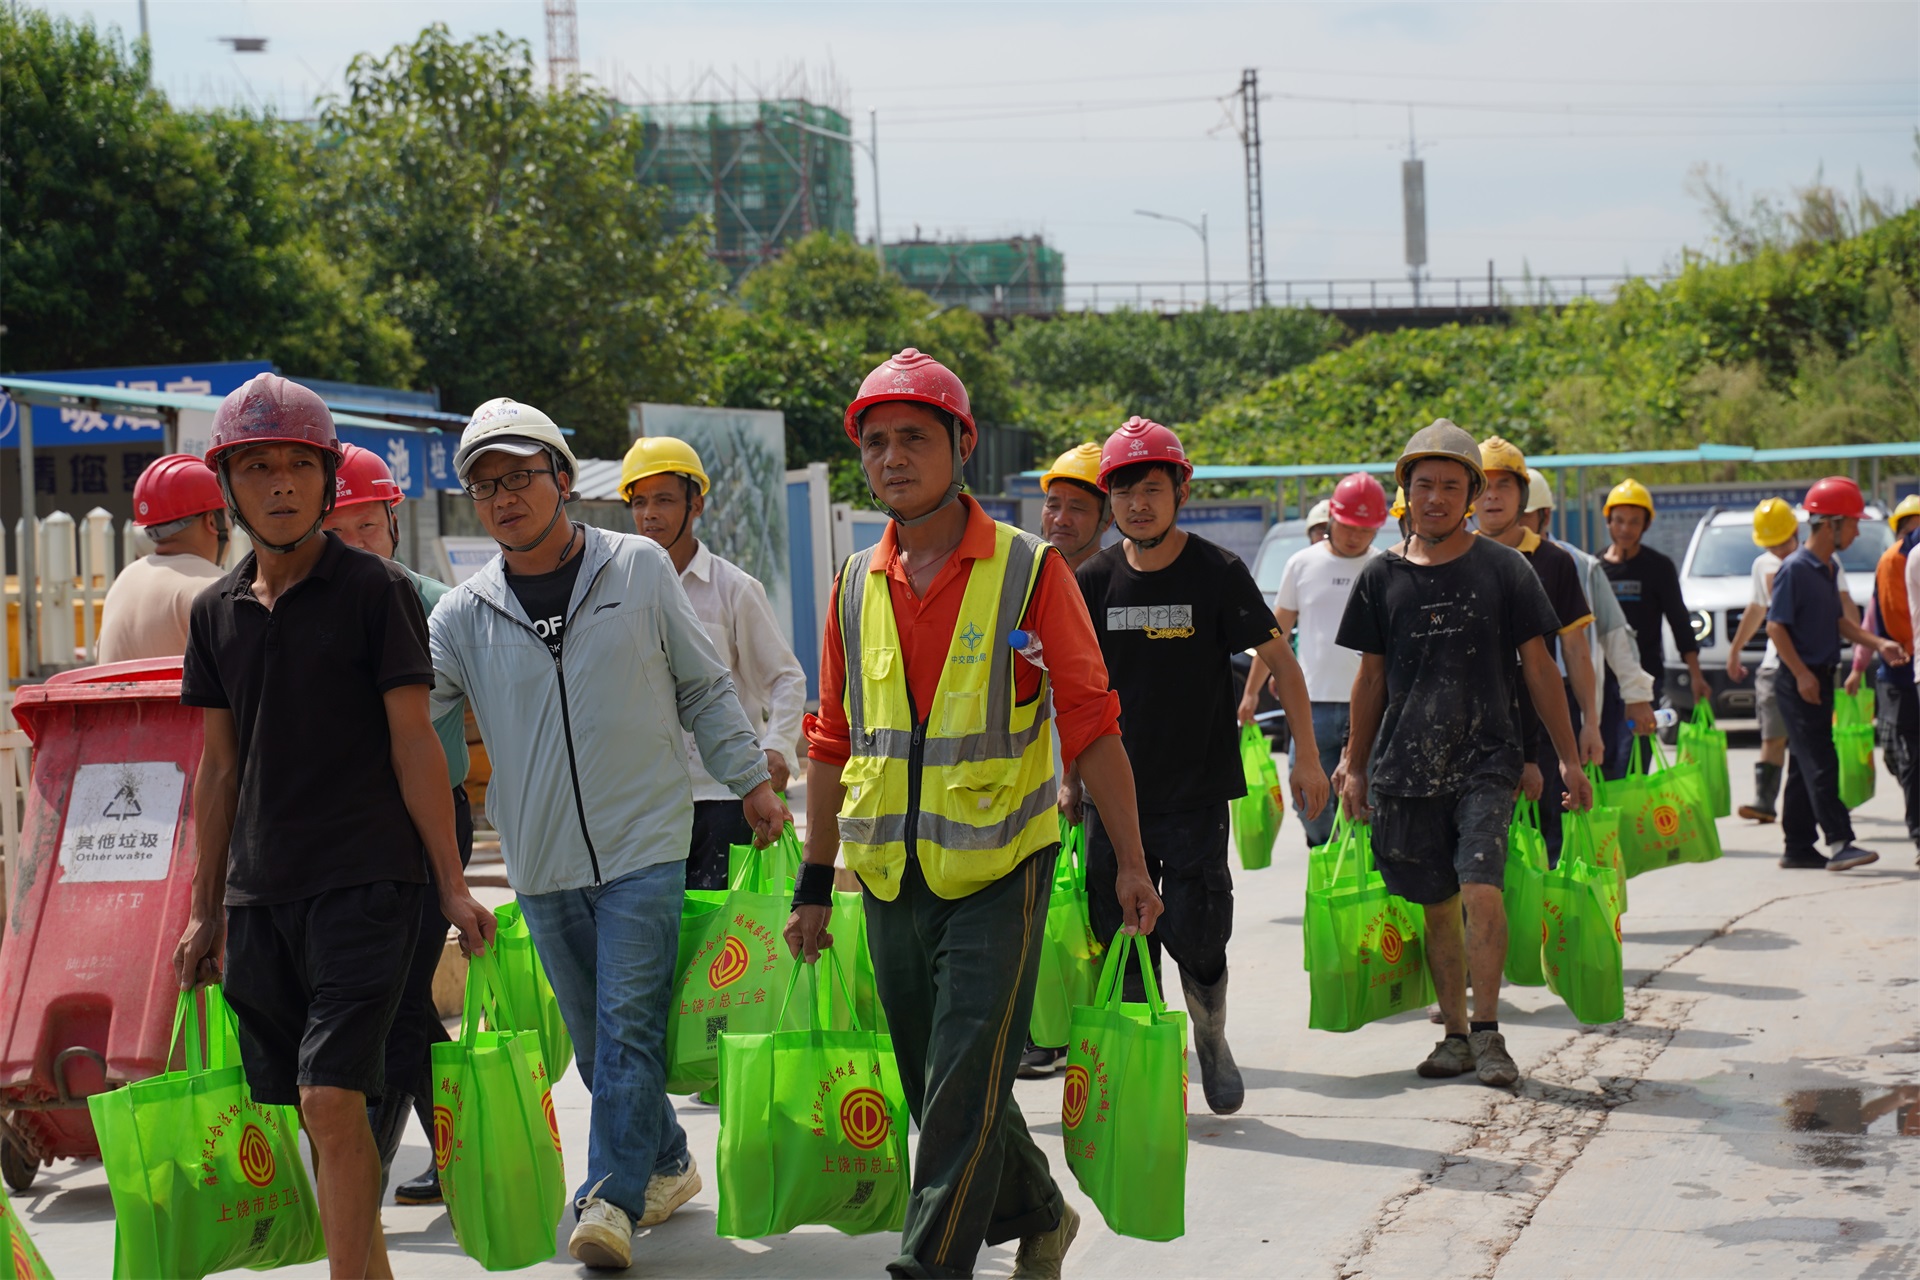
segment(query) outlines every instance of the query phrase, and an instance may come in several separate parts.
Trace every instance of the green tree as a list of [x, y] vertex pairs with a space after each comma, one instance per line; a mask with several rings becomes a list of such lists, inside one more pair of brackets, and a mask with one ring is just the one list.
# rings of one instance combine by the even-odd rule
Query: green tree
[[146, 50], [129, 50], [117, 35], [19, 6], [6, 6], [0, 20], [0, 318], [5, 322], [4, 363], [11, 370], [264, 357], [292, 371], [342, 379], [406, 384], [418, 366], [405, 327], [363, 305], [361, 267], [354, 255], [329, 255], [309, 226], [301, 186], [280, 125], [240, 114], [178, 114], [147, 83]]
[[699, 401], [711, 391], [707, 357], [718, 275], [706, 257], [700, 227], [669, 236], [661, 227], [662, 191], [635, 181], [643, 130], [607, 96], [585, 83], [539, 93], [529, 44], [498, 33], [459, 43], [438, 23], [383, 57], [360, 55], [348, 66], [346, 95], [324, 104], [311, 161], [321, 180], [325, 226], [334, 244], [363, 247], [375, 263], [377, 302], [412, 332], [429, 378], [456, 411], [503, 393], [536, 404], [579, 433], [577, 450], [617, 458], [627, 445], [627, 405], [638, 400]]

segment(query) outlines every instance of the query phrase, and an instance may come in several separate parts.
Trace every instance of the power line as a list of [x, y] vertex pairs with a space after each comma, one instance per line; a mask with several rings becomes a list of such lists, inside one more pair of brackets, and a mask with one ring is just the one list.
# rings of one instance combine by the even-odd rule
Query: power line
[[[1456, 82], [1469, 78], [1476, 84], [1551, 85], [1558, 86], [1684, 88], [1723, 87], [1734, 88], [1920, 86], [1920, 76], [1879, 79], [1840, 78], [1811, 79], [1703, 80], [1690, 77], [1672, 80], [1635, 78], [1518, 77], [1462, 76], [1456, 72], [1366, 71], [1284, 66], [1264, 68], [1271, 74], [1299, 77], [1373, 79]], [[1048, 79], [1051, 84], [1131, 83], [1146, 80], [1221, 78], [1232, 75], [1236, 68], [1220, 67], [1182, 71], [1117, 73], [1095, 76]], [[921, 94], [959, 90], [1032, 87], [1033, 78], [995, 82], [972, 81], [955, 83], [868, 87], [858, 91], [865, 94], [906, 93]]]

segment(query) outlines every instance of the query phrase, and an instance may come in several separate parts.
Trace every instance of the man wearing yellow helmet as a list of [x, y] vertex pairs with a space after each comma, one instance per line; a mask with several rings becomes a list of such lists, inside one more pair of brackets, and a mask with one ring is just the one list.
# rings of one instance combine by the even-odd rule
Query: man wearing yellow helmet
[[[765, 753], [774, 790], [784, 791], [791, 774], [787, 757], [799, 740], [806, 693], [804, 672], [778, 626], [763, 584], [732, 562], [716, 554], [694, 535], [694, 524], [703, 513], [710, 483], [697, 452], [683, 439], [661, 436], [637, 438], [623, 460], [620, 487], [638, 533], [662, 545], [721, 660], [731, 670], [737, 694]], [[739, 801], [703, 765], [693, 734], [685, 734], [695, 809], [685, 876], [687, 889], [726, 889], [729, 846], [750, 844], [754, 837]]]
[[1040, 479], [1044, 497], [1041, 520], [1041, 536], [1062, 553], [1070, 570], [1074, 570], [1101, 549], [1102, 539], [1114, 521], [1108, 496], [1098, 483], [1101, 455], [1100, 445], [1086, 441], [1061, 454]]
[[[1744, 681], [1748, 672], [1741, 657], [1747, 643], [1764, 627], [1773, 581], [1783, 561], [1800, 547], [1798, 519], [1786, 500], [1776, 497], [1760, 502], [1753, 513], [1753, 542], [1762, 549], [1753, 562], [1751, 596], [1730, 643], [1728, 673], [1735, 682]], [[1773, 676], [1779, 664], [1778, 652], [1769, 639], [1755, 682], [1755, 705], [1761, 744], [1759, 758], [1755, 765], [1755, 795], [1752, 803], [1738, 806], [1738, 816], [1765, 824], [1777, 821], [1777, 802], [1787, 754], [1786, 727], [1779, 710]]]
[[[1675, 565], [1669, 557], [1641, 542], [1656, 514], [1651, 494], [1639, 481], [1629, 478], [1612, 488], [1602, 508], [1612, 542], [1601, 555], [1607, 578], [1638, 639], [1642, 666], [1659, 680], [1665, 668], [1660, 629], [1663, 619], [1687, 668], [1694, 700], [1703, 702], [1711, 698], [1711, 688], [1703, 674], [1698, 658], [1699, 644], [1693, 633]], [[1608, 740], [1607, 777], [1624, 776], [1629, 735], [1623, 718], [1618, 724], [1602, 726]]]

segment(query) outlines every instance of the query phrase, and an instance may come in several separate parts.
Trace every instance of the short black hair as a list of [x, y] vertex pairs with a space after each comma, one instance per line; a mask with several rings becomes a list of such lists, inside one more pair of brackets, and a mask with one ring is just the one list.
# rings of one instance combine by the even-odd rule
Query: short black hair
[[1132, 487], [1143, 482], [1155, 471], [1163, 472], [1176, 489], [1186, 478], [1182, 469], [1175, 463], [1163, 460], [1148, 460], [1127, 465], [1116, 470], [1108, 476], [1108, 492]]

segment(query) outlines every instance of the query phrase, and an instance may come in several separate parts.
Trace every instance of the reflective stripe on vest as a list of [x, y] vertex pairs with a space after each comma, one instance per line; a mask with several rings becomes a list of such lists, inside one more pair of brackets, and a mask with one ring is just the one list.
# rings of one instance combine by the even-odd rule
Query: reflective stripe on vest
[[1058, 840], [1050, 711], [1045, 674], [1034, 698], [1023, 704], [1015, 699], [1015, 652], [1007, 642], [1031, 599], [1047, 543], [996, 521], [994, 554], [972, 563], [933, 703], [924, 716], [918, 817], [909, 813], [910, 776], [915, 724], [901, 644], [884, 570], [872, 566], [870, 549], [849, 557], [840, 577], [840, 621], [847, 667], [844, 692], [852, 752], [841, 774], [847, 790], [838, 823], [846, 862], [881, 899], [895, 899], [906, 863], [909, 820], [913, 820], [916, 854], [929, 887], [942, 898], [960, 898], [1002, 878], [1028, 855]]

